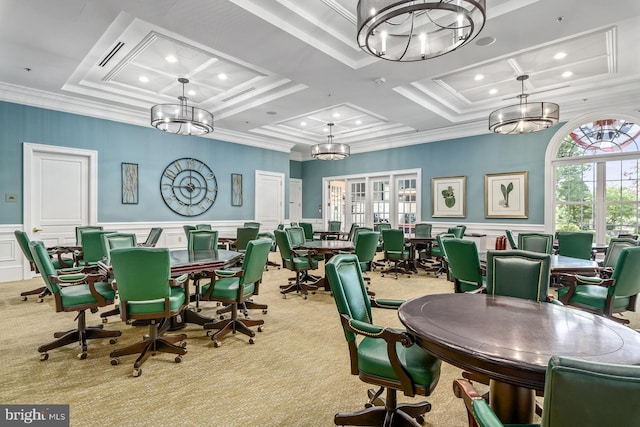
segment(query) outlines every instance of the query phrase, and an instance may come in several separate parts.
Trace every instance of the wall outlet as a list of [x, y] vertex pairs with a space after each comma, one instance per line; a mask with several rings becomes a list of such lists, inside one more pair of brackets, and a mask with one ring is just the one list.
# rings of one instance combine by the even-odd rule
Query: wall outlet
[[16, 202], [17, 202], [18, 197], [17, 194], [6, 193], [5, 196], [5, 202], [9, 203]]
[[178, 242], [182, 242], [182, 238], [180, 235], [178, 238]]

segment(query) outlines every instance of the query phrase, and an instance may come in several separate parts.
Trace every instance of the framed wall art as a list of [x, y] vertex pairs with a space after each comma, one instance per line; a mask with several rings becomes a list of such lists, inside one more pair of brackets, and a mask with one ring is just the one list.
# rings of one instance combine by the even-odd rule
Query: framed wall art
[[485, 218], [528, 218], [528, 171], [522, 172], [514, 172], [491, 174], [485, 174]]
[[465, 201], [466, 195], [466, 176], [458, 176], [456, 177], [442, 177], [432, 178], [432, 189], [431, 193], [432, 197], [432, 217], [466, 217], [466, 211]]
[[122, 204], [138, 204], [138, 164], [132, 163], [121, 163], [121, 176], [122, 198]]
[[243, 202], [242, 174], [237, 174], [231, 173], [232, 191], [232, 195], [231, 206], [242, 206]]

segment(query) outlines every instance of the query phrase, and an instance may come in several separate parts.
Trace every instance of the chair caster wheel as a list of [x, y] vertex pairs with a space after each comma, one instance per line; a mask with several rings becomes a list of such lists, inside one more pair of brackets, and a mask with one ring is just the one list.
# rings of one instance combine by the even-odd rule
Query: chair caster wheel
[[417, 423], [422, 425], [423, 424], [425, 420], [423, 416], [419, 416], [415, 418]]
[[220, 315], [219, 318], [220, 320], [224, 320], [225, 316], [224, 315]]
[[263, 332], [263, 328], [262, 326], [258, 326], [257, 331], [258, 332]]
[[87, 358], [88, 355], [86, 351], [84, 351], [77, 355], [77, 356], [79, 360], [83, 360]]
[[138, 377], [142, 375], [142, 369], [140, 368], [134, 368], [132, 374], [133, 377]]
[[44, 361], [48, 360], [49, 356], [48, 353], [41, 353], [39, 357], [39, 358], [40, 361]]
[[220, 342], [214, 339], [213, 342], [214, 347], [216, 348], [220, 347], [221, 343], [220, 345]]
[[248, 342], [250, 343], [248, 344], [255, 344], [255, 342], [253, 338], [250, 338]]
[[268, 312], [268, 310], [267, 309], [263, 309], [262, 312], [263, 314], [267, 314]]
[[27, 301], [27, 297], [26, 296], [22, 296], [21, 299], [23, 301]]
[[117, 366], [119, 363], [119, 358], [116, 357], [111, 359], [110, 364], [113, 366]]
[[184, 349], [187, 347], [187, 343], [188, 342], [184, 341], [182, 343], [181, 341], [180, 347]]
[[108, 319], [105, 317], [106, 318], [102, 318], [102, 323], [104, 324], [108, 323]]
[[116, 344], [118, 340], [115, 338], [111, 338], [109, 341], [110, 344]]
[[308, 296], [307, 298], [307, 295], [304, 295], [303, 298], [305, 300], [307, 300]]
[[286, 294], [283, 294], [282, 298], [285, 299], [286, 299]]
[[143, 337], [144, 341], [145, 340], [149, 339], [149, 335], [148, 334], [144, 334]]
[[182, 361], [182, 356], [178, 355], [179, 356], [176, 356], [174, 360], [176, 364], [177, 363], [181, 363]]
[[37, 301], [39, 303], [41, 303], [45, 300], [43, 298], [39, 298]]
[[202, 310], [202, 309], [198, 307], [198, 309], [197, 307], [195, 311], [197, 312], [201, 312]]

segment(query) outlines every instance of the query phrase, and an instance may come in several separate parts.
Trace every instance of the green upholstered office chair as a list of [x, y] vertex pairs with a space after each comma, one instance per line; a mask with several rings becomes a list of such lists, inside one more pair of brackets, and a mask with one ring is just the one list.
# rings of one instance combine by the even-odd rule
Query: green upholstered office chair
[[535, 252], [520, 250], [488, 250], [486, 264], [486, 293], [490, 295], [496, 295], [516, 297], [541, 302], [558, 302], [549, 296], [550, 270], [551, 255]]
[[[64, 250], [48, 250], [54, 268], [58, 270], [63, 269], [73, 269], [70, 271], [76, 271], [73, 267], [74, 262], [73, 258], [65, 257], [62, 254], [69, 254], [73, 257], [73, 252], [68, 250]], [[29, 244], [31, 242], [27, 233], [19, 230], [15, 230], [14, 234], [19, 245], [25, 257], [29, 263], [31, 271], [38, 272], [33, 256], [30, 249]], [[21, 292], [20, 295], [23, 301], [26, 301], [28, 296], [33, 295], [38, 295], [37, 302], [43, 302], [43, 298], [51, 293], [46, 286], [43, 286], [32, 290]]]
[[[310, 252], [306, 250], [298, 249], [296, 248], [301, 245], [307, 241], [305, 230], [301, 227], [291, 227], [285, 230], [288, 236], [291, 248], [294, 249], [297, 255], [303, 257]], [[310, 274], [308, 270], [306, 270], [301, 273], [299, 280], [303, 282], [311, 282], [315, 283], [321, 278]], [[311, 253], [311, 257], [318, 263], [319, 262], [324, 261], [324, 255], [315, 253]], [[290, 281], [295, 280], [292, 277]]]
[[163, 231], [163, 229], [158, 227], [153, 227], [150, 231], [145, 242], [143, 242], [138, 244], [139, 246], [148, 247], [155, 247]]
[[82, 246], [82, 233], [85, 231], [102, 231], [104, 227], [100, 226], [77, 226], [76, 228], [75, 226], [76, 244], [78, 246]]
[[168, 327], [168, 323], [172, 317], [178, 316], [187, 306], [189, 293], [187, 275], [183, 275], [176, 279], [171, 279], [169, 250], [165, 248], [134, 247], [114, 249], [111, 253], [112, 268], [120, 299], [120, 315], [123, 321], [142, 320], [149, 322], [149, 332], [142, 340], [126, 347], [114, 350], [110, 354], [112, 366], [119, 364], [119, 358], [126, 355], [140, 354], [134, 363], [133, 376], [138, 376], [142, 374], [141, 366], [150, 356], [158, 352], [175, 354], [175, 362], [179, 363], [186, 352], [186, 334], [167, 335], [163, 333]]
[[353, 236], [354, 238], [355, 230], [360, 226], [356, 223], [352, 223], [349, 230], [348, 234], [343, 236], [342, 237], [343, 240], [353, 241]]
[[306, 239], [304, 229], [301, 227], [290, 227], [285, 230], [289, 238], [290, 243], [292, 248], [294, 248], [306, 242]]
[[458, 226], [448, 228], [447, 234], [454, 234], [456, 238], [461, 239], [463, 239], [466, 230], [466, 226], [464, 225], [456, 225]]
[[[339, 232], [341, 231], [342, 223], [341, 221], [328, 221], [328, 226], [327, 230], [330, 231]], [[326, 236], [326, 239], [331, 240], [335, 240], [339, 238], [341, 236], [337, 235], [330, 235]]]
[[[545, 380], [544, 399], [540, 426], [548, 427], [578, 426], [582, 427], [627, 426], [638, 425], [640, 418], [640, 407], [637, 403], [640, 398], [640, 367], [634, 366], [606, 364], [555, 356], [549, 359]], [[481, 427], [498, 427], [503, 425], [484, 399], [476, 392], [471, 383], [463, 379], [456, 379], [453, 386], [455, 395], [463, 399], [468, 412], [469, 422]]]
[[[398, 404], [396, 397], [398, 390], [411, 397], [418, 395], [429, 396], [439, 381], [441, 362], [414, 343], [414, 338], [403, 330], [376, 325], [373, 320], [371, 307], [397, 309], [403, 301], [369, 299], [357, 256], [352, 254], [335, 255], [327, 264], [326, 272], [334, 297], [349, 350], [352, 375], [358, 375], [362, 381], [380, 387], [379, 391], [369, 390], [370, 401], [365, 405], [366, 409], [352, 413], [339, 413], [334, 416], [335, 425], [372, 425], [379, 426], [406, 425], [419, 426], [424, 420], [424, 414], [432, 408], [428, 402]], [[379, 398], [386, 387], [386, 399]]]
[[41, 361], [48, 360], [48, 351], [73, 343], [78, 343], [82, 349], [77, 358], [84, 360], [87, 356], [87, 340], [101, 338], [111, 338], [110, 343], [116, 343], [116, 337], [121, 335], [121, 331], [113, 331], [103, 330], [101, 325], [87, 328], [85, 311], [97, 312], [98, 308], [114, 303], [115, 292], [102, 275], [82, 273], [58, 274], [43, 243], [38, 241], [31, 241], [29, 245], [34, 261], [49, 292], [54, 296], [56, 312], [77, 312], [77, 328], [62, 332], [54, 333], [55, 340], [38, 348]]
[[456, 293], [472, 291], [484, 287], [486, 278], [483, 273], [476, 244], [474, 241], [455, 238], [442, 241], [442, 244], [445, 250], [447, 260], [452, 280], [454, 281], [454, 289]]
[[241, 228], [237, 228], [236, 235], [236, 239], [231, 246], [233, 250], [240, 252], [245, 252], [248, 244], [251, 240], [256, 240], [260, 229], [253, 227], [243, 227]]
[[189, 236], [189, 233], [196, 230], [196, 227], [193, 225], [183, 225], [183, 229], [188, 240]]
[[419, 223], [415, 225], [414, 231], [415, 237], [425, 238], [429, 238], [431, 237], [432, 229], [432, 224], [426, 223]]
[[304, 231], [305, 240], [308, 241], [319, 240], [316, 238], [314, 238], [313, 227], [312, 223], [300, 222], [299, 225]]
[[104, 230], [96, 231], [82, 231], [82, 256], [77, 260], [78, 266], [86, 267], [91, 266], [97, 267], [97, 263], [100, 261], [105, 261], [107, 257], [107, 251], [103, 237], [106, 234], [116, 233], [113, 231], [108, 231]]
[[[359, 234], [363, 232], [369, 232], [373, 231], [373, 229], [369, 227], [365, 227], [359, 226], [361, 227], [356, 227], [354, 230], [353, 236], [351, 240], [356, 247], [358, 239], [359, 238]], [[380, 245], [380, 241], [379, 239], [378, 246], [376, 249], [377, 250]]]
[[640, 246], [625, 248], [621, 250], [610, 278], [586, 277], [577, 275], [573, 276], [565, 275], [569, 286], [558, 289], [558, 297], [562, 303], [578, 307], [582, 309], [602, 315], [622, 323], [629, 323], [628, 319], [622, 319], [612, 314], [627, 311], [635, 311], [637, 296], [640, 291]]
[[[380, 234], [379, 232], [367, 231], [359, 232], [357, 244], [355, 246], [355, 253], [360, 263], [361, 272], [369, 272], [372, 268], [372, 263], [376, 253]], [[371, 278], [365, 277], [365, 281], [370, 281]]]
[[393, 266], [380, 271], [383, 278], [386, 273], [394, 273], [394, 278], [398, 279], [398, 273], [405, 274], [409, 277], [412, 273], [403, 267], [402, 265], [406, 263], [409, 258], [409, 252], [404, 241], [404, 234], [402, 230], [394, 229], [388, 229], [382, 231], [384, 258], [387, 263], [393, 263]]
[[374, 231], [381, 232], [386, 229], [392, 229], [391, 224], [390, 224], [386, 222], [380, 222], [382, 223], [378, 223], [374, 224]]
[[444, 233], [436, 236], [437, 245], [432, 246], [431, 253], [432, 257], [434, 257], [439, 264], [438, 268], [435, 272], [436, 277], [440, 274], [446, 273], [448, 278], [450, 278], [449, 269], [446, 253], [443, 243], [444, 241], [456, 238], [454, 234], [450, 233]]
[[282, 259], [282, 267], [295, 272], [295, 278], [289, 280], [288, 284], [280, 286], [280, 291], [284, 298], [286, 298], [286, 294], [292, 292], [301, 293], [306, 300], [309, 291], [314, 293], [318, 288], [315, 283], [307, 283], [301, 280], [302, 275], [309, 270], [315, 270], [318, 266], [318, 262], [313, 256], [313, 251], [305, 251], [301, 253], [293, 249], [290, 241], [288, 232], [283, 230], [274, 230], [277, 245]]
[[609, 243], [604, 259], [602, 263], [602, 268], [600, 272], [600, 276], [603, 277], [603, 276], [610, 277], [610, 276], [614, 269], [621, 251], [623, 249], [627, 247], [631, 247], [638, 246], [640, 242], [634, 239], [628, 238], [612, 238]]
[[510, 249], [519, 249], [512, 231], [513, 230], [507, 229], [506, 228], [505, 233]]
[[246, 228], [257, 228], [259, 229], [261, 224], [258, 222], [244, 222], [243, 227]]
[[536, 233], [520, 233], [518, 236], [518, 249], [546, 254], [553, 254], [553, 249], [554, 237], [552, 234]]
[[271, 241], [267, 239], [251, 240], [247, 246], [241, 269], [237, 270], [219, 270], [209, 273], [210, 282], [202, 286], [201, 300], [220, 302], [231, 306], [231, 318], [203, 324], [205, 329], [218, 329], [210, 335], [216, 348], [220, 345], [218, 340], [230, 332], [239, 332], [250, 337], [249, 343], [253, 345], [255, 333], [250, 327], [258, 326], [257, 330], [261, 333], [264, 320], [258, 320], [245, 318], [243, 319], [238, 316], [239, 307], [245, 303], [250, 303], [250, 299], [256, 292], [258, 286], [261, 281], [270, 249]]
[[[197, 229], [189, 231], [188, 237], [187, 248], [190, 252], [199, 251], [209, 251], [218, 249], [218, 231], [216, 230]], [[195, 302], [195, 309], [197, 312], [201, 311], [199, 304], [200, 288], [200, 280], [203, 276], [200, 274], [192, 274], [191, 279], [193, 280], [194, 292], [193, 298]]]
[[196, 230], [212, 230], [212, 228], [210, 224], [195, 224]]
[[558, 246], [558, 254], [564, 256], [589, 260], [592, 259], [593, 232], [557, 232], [556, 234]]
[[[111, 250], [119, 248], [129, 248], [137, 246], [137, 239], [135, 234], [131, 233], [109, 233], [102, 235], [103, 241], [105, 248], [105, 255], [106, 253], [105, 261], [107, 265], [111, 265], [111, 260], [110, 256]], [[114, 309], [108, 311], [104, 311], [100, 313], [103, 323], [108, 323], [108, 317], [120, 314], [119, 307], [117, 303]]]
[[[381, 235], [378, 246], [377, 251], [379, 252], [383, 252], [383, 248], [384, 244], [383, 238], [382, 231], [386, 230], [391, 229], [391, 225], [388, 223], [383, 222], [379, 223], [374, 223], [373, 231], [381, 232]], [[379, 261], [374, 262], [374, 266], [384, 268], [386, 265], [387, 260], [383, 258]]]

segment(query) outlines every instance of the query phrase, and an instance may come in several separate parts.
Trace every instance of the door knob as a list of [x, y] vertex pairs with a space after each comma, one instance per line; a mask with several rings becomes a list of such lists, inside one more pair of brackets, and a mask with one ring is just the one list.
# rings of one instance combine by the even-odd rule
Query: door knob
[[36, 233], [41, 231], [43, 230], [36, 227], [33, 227], [32, 230], [33, 233]]

